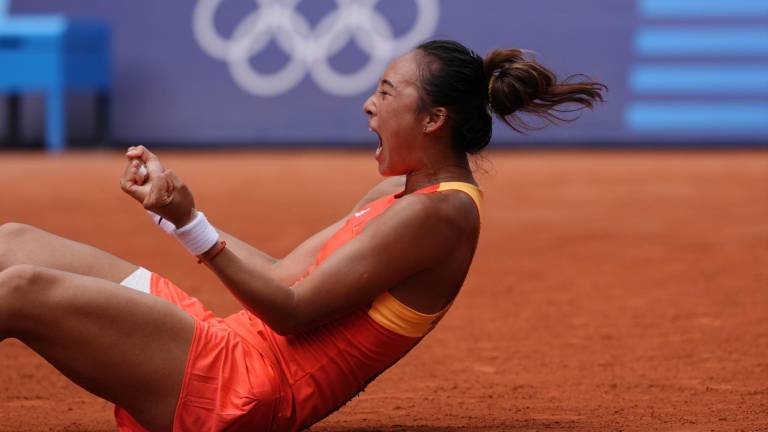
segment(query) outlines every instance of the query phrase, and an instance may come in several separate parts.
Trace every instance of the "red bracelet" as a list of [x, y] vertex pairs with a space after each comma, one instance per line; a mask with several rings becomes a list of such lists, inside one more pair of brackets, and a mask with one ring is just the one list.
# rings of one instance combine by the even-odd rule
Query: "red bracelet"
[[226, 241], [220, 241], [208, 251], [203, 254], [198, 256], [198, 264], [205, 263], [203, 262], [209, 263], [225, 250], [227, 245]]

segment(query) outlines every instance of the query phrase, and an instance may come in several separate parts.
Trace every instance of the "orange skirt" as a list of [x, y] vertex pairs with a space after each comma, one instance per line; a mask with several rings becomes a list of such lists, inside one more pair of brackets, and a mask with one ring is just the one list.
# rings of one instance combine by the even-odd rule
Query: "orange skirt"
[[[273, 367], [263, 354], [246, 342], [195, 298], [191, 297], [171, 282], [152, 273], [151, 293], [175, 304], [194, 318], [195, 327], [173, 423], [173, 431], [213, 431], [228, 430], [271, 431], [281, 399], [280, 381]], [[147, 431], [128, 412], [119, 407], [115, 407], [115, 415], [119, 431]]]

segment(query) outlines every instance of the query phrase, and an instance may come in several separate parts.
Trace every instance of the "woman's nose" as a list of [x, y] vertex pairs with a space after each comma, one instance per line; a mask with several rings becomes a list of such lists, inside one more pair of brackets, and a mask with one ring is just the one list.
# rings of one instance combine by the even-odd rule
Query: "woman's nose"
[[374, 109], [375, 109], [374, 105], [372, 101], [372, 97], [369, 97], [365, 102], [363, 105], [363, 110], [365, 114], [366, 115], [370, 117], [374, 114]]

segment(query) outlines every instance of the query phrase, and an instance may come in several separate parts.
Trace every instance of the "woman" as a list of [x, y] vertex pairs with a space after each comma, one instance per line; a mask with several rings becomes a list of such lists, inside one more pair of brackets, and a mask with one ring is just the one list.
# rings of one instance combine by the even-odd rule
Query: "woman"
[[197, 301], [161, 277], [104, 252], [23, 225], [6, 223], [0, 230], [0, 338], [19, 338], [81, 387], [116, 404], [117, 421], [121, 430], [240, 430], [300, 430], [320, 420], [357, 394], [375, 377], [406, 354], [436, 324], [450, 306], [467, 273], [479, 235], [481, 197], [466, 156], [481, 151], [491, 139], [491, 111], [515, 130], [531, 129], [517, 114], [528, 113], [553, 122], [564, 119], [557, 114], [594, 105], [605, 86], [595, 82], [558, 83], [552, 73], [517, 50], [496, 50], [484, 59], [455, 41], [431, 41], [396, 59], [386, 70], [375, 93], [363, 104], [371, 130], [379, 136], [376, 158], [380, 174], [388, 178], [370, 191], [344, 218], [306, 240], [285, 258], [275, 259], [228, 234], [214, 229], [197, 209], [188, 187], [144, 147], [128, 149], [129, 162], [121, 181], [123, 190], [138, 201], [219, 277], [244, 306], [244, 310], [224, 319], [216, 318]]

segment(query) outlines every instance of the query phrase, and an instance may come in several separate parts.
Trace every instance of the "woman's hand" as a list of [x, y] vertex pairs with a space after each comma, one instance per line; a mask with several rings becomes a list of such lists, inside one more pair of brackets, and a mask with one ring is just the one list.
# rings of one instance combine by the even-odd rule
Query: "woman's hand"
[[[121, 179], [121, 189], [140, 203], [144, 208], [153, 212], [168, 220], [178, 228], [182, 227], [191, 221], [195, 213], [194, 199], [189, 189], [173, 171], [165, 169], [158, 157], [143, 146], [129, 147], [126, 156], [129, 161]], [[141, 164], [146, 167], [147, 175], [143, 177], [139, 171]]]

